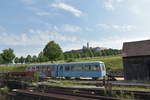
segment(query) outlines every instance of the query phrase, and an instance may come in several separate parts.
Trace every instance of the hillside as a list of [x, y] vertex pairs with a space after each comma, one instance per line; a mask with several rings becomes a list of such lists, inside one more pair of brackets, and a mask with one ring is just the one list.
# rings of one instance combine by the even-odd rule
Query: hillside
[[122, 61], [122, 57], [120, 56], [106, 56], [104, 57], [99, 57], [89, 58], [75, 59], [76, 62], [80, 62], [93, 61], [103, 61], [105, 63], [106, 67], [106, 69], [110, 69], [109, 68], [113, 70], [122, 69], [123, 68]]

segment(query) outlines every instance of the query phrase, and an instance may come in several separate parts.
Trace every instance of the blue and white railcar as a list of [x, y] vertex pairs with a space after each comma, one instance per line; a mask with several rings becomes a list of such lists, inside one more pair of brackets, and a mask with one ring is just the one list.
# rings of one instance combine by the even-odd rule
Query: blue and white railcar
[[59, 64], [57, 68], [57, 72], [58, 72], [57, 76], [60, 77], [77, 77], [75, 78], [86, 77], [97, 78], [101, 77], [106, 76], [106, 72], [104, 63], [102, 62], [82, 62], [84, 63], [80, 62], [82, 63], [73, 63]]
[[72, 63], [58, 64], [43, 64], [31, 65], [27, 67], [27, 70], [30, 71], [34, 71], [38, 72], [40, 77], [66, 77], [70, 78], [73, 77], [77, 78], [84, 77], [99, 78], [105, 76], [106, 76], [106, 71], [105, 66], [103, 62], [80, 62], [76, 63]]

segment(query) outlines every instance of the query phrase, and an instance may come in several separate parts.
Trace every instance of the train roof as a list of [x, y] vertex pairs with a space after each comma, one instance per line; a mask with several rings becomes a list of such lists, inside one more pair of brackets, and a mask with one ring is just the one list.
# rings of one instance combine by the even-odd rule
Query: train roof
[[66, 63], [54, 64], [37, 64], [26, 66], [28, 67], [32, 67], [37, 66], [41, 65], [40, 66], [53, 65], [53, 66], [62, 65], [75, 64], [92, 64], [105, 63], [101, 61], [94, 61], [92, 62], [74, 62]]
[[64, 63], [62, 64], [91, 64], [100, 63], [104, 63], [101, 61], [97, 61], [93, 62], [76, 62]]

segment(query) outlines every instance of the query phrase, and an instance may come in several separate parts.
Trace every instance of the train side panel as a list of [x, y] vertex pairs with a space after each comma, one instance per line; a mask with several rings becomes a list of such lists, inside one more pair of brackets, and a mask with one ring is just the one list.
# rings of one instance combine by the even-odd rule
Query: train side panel
[[98, 77], [96, 78], [106, 76], [106, 71], [105, 66], [103, 62], [87, 62], [85, 63], [74, 63], [58, 64], [51, 64], [37, 65], [33, 65], [28, 67], [28, 69], [33, 71], [39, 73], [39, 76], [44, 77]]
[[59, 66], [58, 71], [58, 76], [61, 77], [102, 77], [106, 75], [105, 70], [104, 70], [101, 68], [101, 64], [97, 63], [85, 63], [87, 64], [82, 63], [80, 64], [63, 64]]

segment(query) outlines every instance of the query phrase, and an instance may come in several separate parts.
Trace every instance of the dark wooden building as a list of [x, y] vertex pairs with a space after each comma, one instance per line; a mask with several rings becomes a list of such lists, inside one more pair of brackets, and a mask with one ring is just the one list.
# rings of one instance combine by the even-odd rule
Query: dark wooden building
[[124, 74], [125, 80], [150, 80], [150, 40], [146, 40], [142, 41], [128, 42], [127, 42], [123, 44], [123, 58]]

